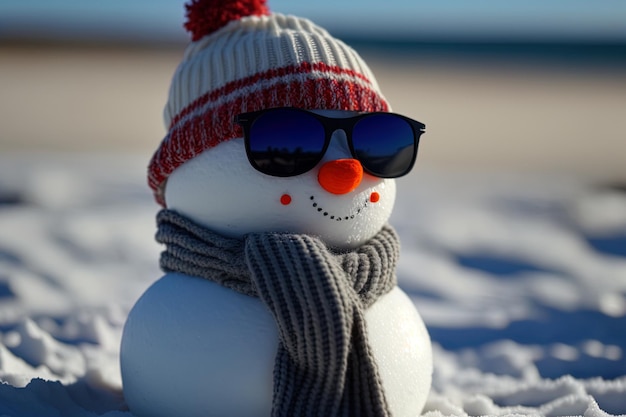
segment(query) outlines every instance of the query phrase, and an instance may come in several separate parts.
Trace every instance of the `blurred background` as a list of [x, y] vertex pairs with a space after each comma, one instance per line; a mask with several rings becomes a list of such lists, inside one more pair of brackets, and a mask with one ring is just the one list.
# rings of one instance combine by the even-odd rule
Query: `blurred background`
[[[400, 181], [392, 222], [400, 233], [404, 252], [398, 272], [400, 282], [418, 306], [436, 346], [435, 388], [440, 392], [477, 392], [491, 384], [498, 390], [505, 379], [492, 379], [491, 372], [527, 381], [535, 376], [614, 377], [626, 375], [626, 78], [626, 0], [384, 0], [306, 1], [268, 0], [271, 10], [308, 17], [357, 49], [372, 68], [394, 110], [427, 124], [415, 170]], [[89, 325], [76, 335], [49, 323], [71, 323], [86, 310], [99, 323], [104, 308], [112, 337], [95, 338], [104, 362], [96, 364], [108, 386], [120, 386], [117, 370], [118, 340], [127, 312], [141, 292], [158, 277], [158, 247], [153, 240], [155, 204], [145, 183], [145, 166], [165, 134], [162, 117], [171, 77], [189, 40], [183, 26], [185, 0], [0, 0], [0, 351], [8, 339], [1, 334], [14, 329], [22, 317], [33, 317], [50, 335], [74, 349], [85, 340], [94, 340]], [[18, 359], [28, 358], [34, 376], [47, 359], [33, 359], [27, 342], [24, 348], [8, 346]], [[532, 405], [568, 394], [566, 388], [544, 397], [542, 384]], [[508, 400], [493, 394], [496, 404], [519, 404], [515, 389]], [[83, 377], [86, 371], [61, 369], [55, 372]], [[605, 410], [611, 409], [598, 391], [592, 395]], [[623, 390], [614, 394], [623, 414]], [[0, 379], [8, 366], [0, 365]], [[472, 409], [466, 414], [486, 414]]]
[[[606, 0], [562, 0], [544, 1], [458, 0], [432, 1], [417, 0], [295, 2], [286, 0], [271, 0], [268, 5], [275, 11], [308, 17], [355, 47], [371, 66], [394, 109], [427, 124], [418, 167], [438, 166], [448, 170], [506, 171], [578, 176], [600, 182], [626, 182], [626, 2]], [[147, 160], [165, 133], [161, 118], [171, 76], [189, 39], [183, 29], [183, 0], [112, 0], [97, 2], [81, 0], [3, 0], [0, 4], [0, 152], [47, 151], [141, 152]]]

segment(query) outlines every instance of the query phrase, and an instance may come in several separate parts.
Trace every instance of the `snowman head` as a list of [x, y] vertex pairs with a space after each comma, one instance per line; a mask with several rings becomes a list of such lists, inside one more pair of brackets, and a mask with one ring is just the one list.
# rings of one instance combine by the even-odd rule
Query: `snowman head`
[[269, 13], [263, 1], [219, 1], [196, 0], [187, 5], [187, 28], [192, 32], [192, 40], [174, 76], [165, 113], [168, 133], [153, 157], [149, 167], [149, 182], [159, 203], [213, 230], [231, 237], [241, 237], [248, 233], [270, 231], [314, 234], [333, 247], [348, 248], [359, 246], [377, 233], [389, 219], [395, 198], [394, 178], [406, 174], [412, 167], [423, 125], [400, 115], [392, 114], [371, 72], [363, 60], [349, 47], [306, 19]]

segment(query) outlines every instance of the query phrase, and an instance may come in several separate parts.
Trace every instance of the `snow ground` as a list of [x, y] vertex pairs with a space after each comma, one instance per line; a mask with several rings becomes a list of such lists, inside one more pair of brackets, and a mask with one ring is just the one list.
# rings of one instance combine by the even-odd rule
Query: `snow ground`
[[[399, 183], [398, 199], [392, 221], [401, 235], [403, 250], [398, 273], [401, 285], [412, 298], [426, 321], [434, 343], [434, 387], [424, 411], [427, 416], [510, 415], [570, 415], [601, 416], [626, 414], [626, 193], [617, 187], [597, 186], [573, 178], [453, 173], [420, 168]], [[144, 170], [148, 156], [49, 155], [26, 154], [0, 155], [0, 381], [0, 416], [132, 416], [124, 407], [118, 363], [120, 337], [126, 314], [142, 291], [159, 276], [157, 260], [160, 249], [153, 240], [155, 207], [145, 183]]]

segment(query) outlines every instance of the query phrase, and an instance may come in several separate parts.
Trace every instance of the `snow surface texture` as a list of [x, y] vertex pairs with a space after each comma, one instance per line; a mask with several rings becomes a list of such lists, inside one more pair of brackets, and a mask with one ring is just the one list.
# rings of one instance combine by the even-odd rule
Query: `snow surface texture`
[[[429, 416], [468, 415], [572, 415], [601, 416], [626, 414], [626, 193], [615, 188], [594, 186], [574, 179], [445, 173], [422, 169], [399, 181], [396, 207], [391, 222], [400, 232], [403, 248], [398, 272], [401, 287], [411, 296], [429, 328], [434, 345], [434, 386], [423, 413]], [[119, 342], [126, 315], [139, 295], [160, 276], [157, 261], [160, 249], [154, 241], [156, 207], [145, 184], [145, 157], [78, 155], [7, 155], [0, 157], [0, 381], [0, 416], [131, 416], [124, 405], [119, 368]]]

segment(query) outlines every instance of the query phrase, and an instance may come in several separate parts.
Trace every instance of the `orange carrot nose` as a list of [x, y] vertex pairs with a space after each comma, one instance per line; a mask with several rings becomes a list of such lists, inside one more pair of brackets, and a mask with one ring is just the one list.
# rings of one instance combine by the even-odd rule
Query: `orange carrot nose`
[[363, 169], [359, 161], [352, 159], [340, 159], [325, 163], [321, 168], [318, 175], [318, 180], [321, 186], [327, 191], [334, 194], [345, 194], [355, 189], [361, 182], [363, 175]]

